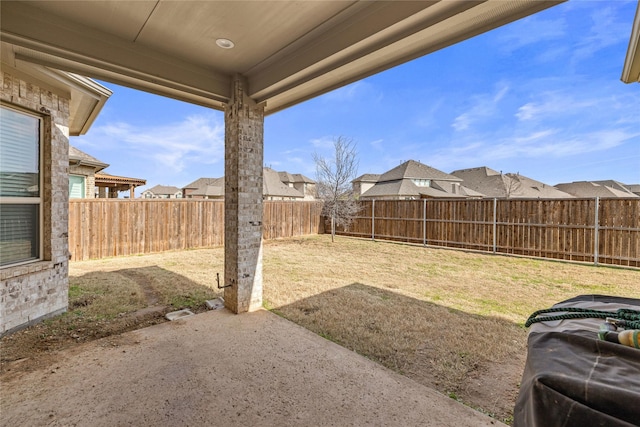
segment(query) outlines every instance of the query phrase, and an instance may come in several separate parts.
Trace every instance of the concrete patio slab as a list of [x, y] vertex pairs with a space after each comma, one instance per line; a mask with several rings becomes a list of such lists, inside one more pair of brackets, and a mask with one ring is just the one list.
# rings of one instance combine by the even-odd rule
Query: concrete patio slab
[[385, 426], [494, 426], [503, 424], [314, 334], [265, 310], [238, 316], [223, 308], [87, 344], [63, 353], [57, 363], [45, 369], [19, 376], [3, 378], [0, 393], [0, 425], [59, 426], [65, 425], [84, 426]]

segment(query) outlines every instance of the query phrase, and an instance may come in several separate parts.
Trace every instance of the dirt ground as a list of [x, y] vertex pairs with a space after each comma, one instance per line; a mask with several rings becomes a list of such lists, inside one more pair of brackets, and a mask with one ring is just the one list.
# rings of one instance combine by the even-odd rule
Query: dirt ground
[[[56, 318], [54, 328], [51, 321], [45, 321], [4, 337], [0, 341], [0, 381], [25, 373], [47, 368], [57, 363], [62, 351], [78, 347], [82, 344], [102, 339], [115, 341], [123, 333], [166, 322], [165, 315], [176, 308], [160, 303], [158, 294], [148, 278], [141, 274], [123, 273], [134, 280], [143, 291], [144, 307], [132, 312], [124, 312], [113, 318], [85, 318], [69, 315]], [[91, 305], [93, 299], [84, 295], [77, 298], [70, 298], [68, 312], [72, 313], [76, 310]], [[207, 307], [203, 304], [197, 307], [189, 307], [193, 313], [207, 312]]]

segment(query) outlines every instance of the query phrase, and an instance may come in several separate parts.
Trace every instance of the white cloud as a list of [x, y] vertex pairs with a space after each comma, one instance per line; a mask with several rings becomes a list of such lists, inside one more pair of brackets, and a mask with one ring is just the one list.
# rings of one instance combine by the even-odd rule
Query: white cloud
[[555, 118], [579, 115], [580, 114], [589, 115], [589, 111], [603, 104], [611, 102], [612, 101], [595, 96], [586, 98], [581, 94], [577, 92], [561, 91], [550, 91], [536, 95], [536, 100], [522, 105], [515, 114], [518, 120], [525, 121], [541, 120], [547, 118]]
[[383, 149], [382, 145], [383, 141], [383, 139], [378, 139], [370, 142], [371, 147], [377, 151], [382, 151]]
[[154, 126], [150, 125], [136, 126], [123, 122], [113, 122], [102, 125], [94, 125], [87, 135], [70, 139], [71, 144], [109, 164], [108, 173], [146, 179], [149, 187], [157, 184], [181, 186], [201, 176], [214, 177], [224, 175], [224, 125], [222, 119], [214, 113], [192, 115], [172, 122]]
[[122, 122], [112, 123], [94, 128], [84, 139], [90, 145], [107, 145], [113, 148], [122, 149], [130, 155], [135, 154], [155, 161], [160, 165], [174, 172], [180, 172], [191, 163], [210, 164], [224, 160], [224, 124], [213, 115], [198, 115], [187, 117], [181, 121], [160, 126], [136, 127]]
[[588, 58], [592, 56], [598, 51], [605, 48], [622, 42], [627, 44], [629, 31], [621, 31], [621, 28], [626, 28], [627, 26], [616, 18], [614, 9], [610, 7], [605, 8], [596, 8], [591, 15], [592, 24], [586, 37], [581, 38], [579, 42], [575, 46], [573, 59], [578, 60]]
[[456, 131], [460, 131], [465, 130], [469, 127], [471, 120], [471, 116], [470, 118], [471, 113], [463, 113], [454, 119], [452, 126]]
[[476, 151], [474, 157], [481, 159], [486, 163], [500, 159], [549, 158], [556, 158], [569, 157], [587, 153], [603, 152], [623, 144], [627, 141], [640, 135], [631, 133], [618, 129], [579, 133], [569, 132], [561, 132], [557, 129], [547, 129], [512, 137], [502, 138], [496, 143], [487, 143], [480, 146], [476, 143], [475, 147]]
[[564, 18], [550, 19], [544, 19], [534, 15], [511, 24], [501, 35], [498, 39], [501, 45], [501, 49], [509, 54], [521, 48], [535, 44], [563, 38], [566, 34], [567, 30], [567, 24]]
[[322, 136], [324, 137], [317, 138], [310, 140], [310, 142], [315, 148], [325, 150], [334, 148], [333, 147], [335, 138], [332, 136]]
[[509, 85], [504, 82], [500, 82], [494, 89], [494, 93], [490, 93], [472, 96], [471, 99], [471, 105], [466, 111], [455, 118], [451, 126], [457, 131], [463, 131], [469, 129], [471, 125], [484, 119], [494, 116], [498, 111], [498, 105], [508, 93], [510, 89]]

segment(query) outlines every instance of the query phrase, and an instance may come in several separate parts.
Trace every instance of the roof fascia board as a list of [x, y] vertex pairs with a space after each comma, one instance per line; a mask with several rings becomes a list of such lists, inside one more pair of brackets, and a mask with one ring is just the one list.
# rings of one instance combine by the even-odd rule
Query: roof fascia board
[[[432, 2], [359, 2], [351, 6], [286, 47], [262, 63], [245, 73], [251, 80], [252, 95], [257, 99], [264, 98], [266, 93], [273, 90], [272, 86], [285, 79], [321, 62], [334, 67], [338, 64], [343, 65], [350, 57], [365, 55], [400, 38], [403, 34], [416, 31], [420, 28], [412, 28], [393, 31], [388, 28], [409, 27], [406, 23], [416, 21], [411, 19], [426, 9], [436, 9]], [[474, 2], [457, 2], [457, 9], [471, 7]], [[350, 53], [344, 54], [345, 49]]]
[[[89, 27], [59, 18], [53, 19], [43, 11], [19, 2], [12, 2], [11, 7], [3, 8], [0, 23], [0, 38], [4, 41], [49, 55], [53, 58], [61, 59], [58, 64], [43, 64], [80, 74], [100, 78], [90, 73], [96, 69], [101, 69], [111, 73], [129, 76], [160, 87], [173, 84], [174, 88], [183, 91], [197, 88], [199, 92], [205, 92], [215, 100], [225, 102], [230, 98], [231, 86], [231, 77], [185, 63], [176, 61], [159, 53]], [[155, 71], [161, 69], [168, 78], [162, 80]], [[61, 68], [75, 62], [75, 69]], [[99, 51], [99, 57], [94, 53]]]
[[[287, 85], [269, 94], [265, 114], [271, 114], [307, 100], [401, 64], [470, 38], [566, 1], [567, 0], [544, 0], [532, 2], [507, 2], [498, 0], [486, 2], [476, 6], [467, 15], [463, 12], [455, 16], [456, 24], [442, 23], [426, 28], [407, 37], [338, 67], [329, 70], [319, 69], [322, 63], [303, 71], [303, 75], [296, 75], [281, 83]], [[434, 39], [434, 36], [442, 36], [444, 30], [443, 26], [449, 26], [450, 35], [425, 46], [424, 40]], [[259, 102], [264, 100], [252, 92]], [[500, 15], [496, 18], [490, 19], [494, 14]], [[464, 20], [466, 25], [457, 25]]]
[[55, 80], [60, 82], [71, 89], [71, 93], [72, 98], [77, 97], [83, 98], [83, 103], [88, 106], [88, 113], [83, 117], [76, 117], [80, 122], [74, 124], [73, 129], [70, 127], [71, 136], [77, 136], [86, 134], [113, 92], [107, 88], [88, 78], [71, 73], [57, 70], [38, 65], [31, 65], [39, 68], [39, 71]]
[[633, 23], [630, 39], [623, 68], [621, 79], [624, 83], [640, 82], [640, 2], [638, 2], [635, 17]]
[[[71, 73], [54, 69], [51, 69], [38, 64], [32, 64], [31, 66], [38, 69], [42, 73], [63, 84], [63, 85], [71, 87], [85, 95], [99, 101], [103, 97], [110, 97], [113, 93], [111, 90], [88, 78]], [[17, 61], [22, 61], [19, 57]]]
[[[69, 125], [70, 135], [75, 136], [81, 135], [87, 132], [109, 97], [113, 93], [108, 89], [87, 78], [56, 70], [50, 69], [44, 66], [24, 61], [17, 58], [12, 61], [13, 65], [6, 65], [12, 70], [11, 72], [36, 83], [41, 87], [51, 91], [58, 95], [78, 102], [70, 104], [72, 116]], [[11, 50], [11, 45], [3, 44], [4, 49]], [[81, 108], [73, 107], [75, 105], [82, 106]]]
[[42, 65], [50, 68], [54, 68], [77, 74], [82, 74], [97, 79], [167, 97], [222, 111], [227, 99], [197, 88], [178, 84], [172, 81], [156, 78], [152, 81], [146, 80], [144, 76], [127, 71], [115, 72], [101, 68], [67, 60], [50, 55], [26, 49], [21, 49], [20, 53], [16, 53], [16, 59]]
[[64, 85], [60, 85], [58, 80], [52, 81], [48, 75], [43, 75], [41, 71], [46, 68], [33, 66], [33, 64], [27, 67], [24, 63], [13, 61], [6, 62], [2, 61], [1, 67], [2, 71], [8, 71], [16, 77], [28, 80], [42, 88], [48, 90], [57, 95], [66, 98], [70, 97], [71, 92], [69, 87]]
[[81, 159], [75, 156], [70, 155], [69, 158], [71, 165], [76, 166], [85, 166], [89, 167], [96, 168], [96, 172], [97, 172], [106, 168], [110, 165], [105, 163], [100, 162], [96, 162], [85, 159]]

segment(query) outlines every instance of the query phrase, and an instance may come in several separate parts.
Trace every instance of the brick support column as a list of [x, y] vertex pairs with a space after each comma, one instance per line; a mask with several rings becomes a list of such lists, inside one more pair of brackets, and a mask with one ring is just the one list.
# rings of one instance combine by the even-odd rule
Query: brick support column
[[263, 186], [263, 139], [264, 109], [247, 95], [247, 82], [243, 76], [237, 75], [232, 84], [232, 97], [225, 109], [225, 253], [224, 285], [230, 285], [224, 289], [225, 307], [236, 313], [246, 312], [262, 307], [262, 230], [263, 208], [262, 200]]

